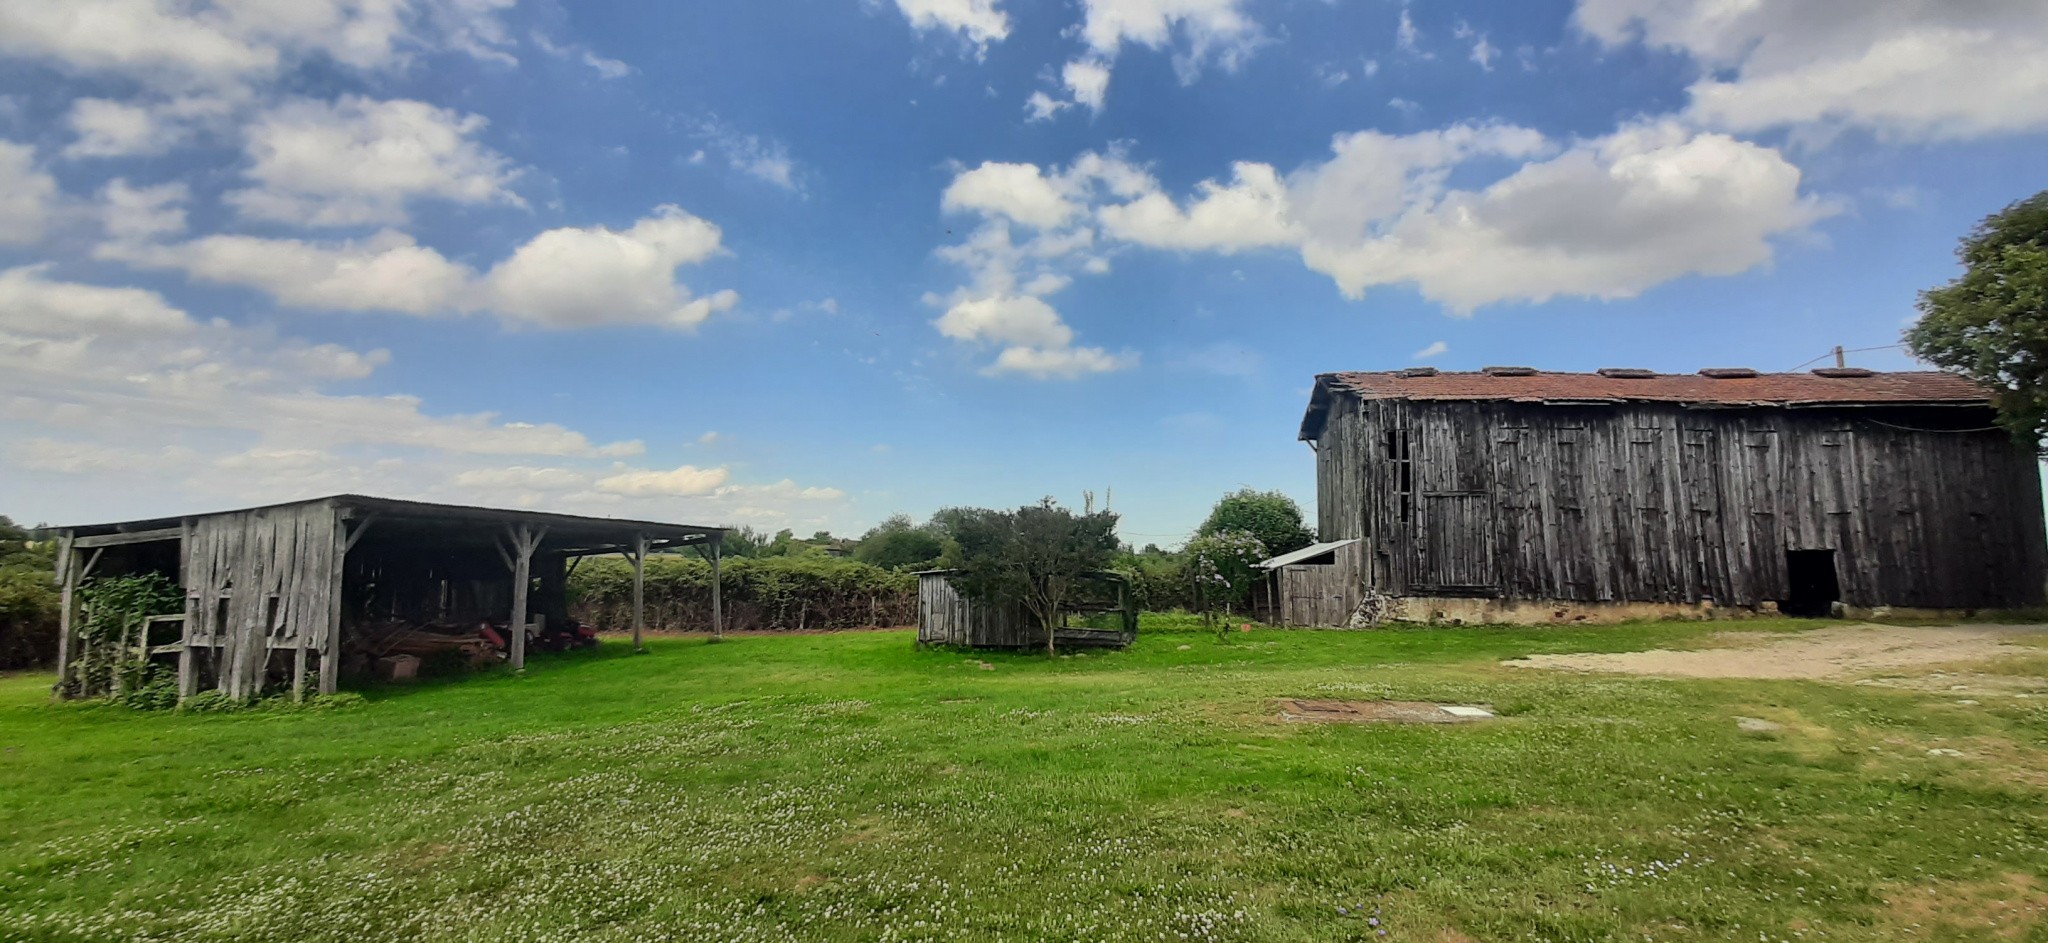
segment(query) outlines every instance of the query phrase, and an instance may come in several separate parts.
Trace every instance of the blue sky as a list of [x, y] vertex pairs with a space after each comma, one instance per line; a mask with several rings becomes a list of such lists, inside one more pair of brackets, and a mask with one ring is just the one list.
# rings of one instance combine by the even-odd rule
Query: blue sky
[[[1981, 216], [2048, 186], [2048, 11], [2032, 0], [1878, 0], [1820, 10], [1800, 0], [1565, 0], [1504, 4], [1329, 0], [818, 0], [801, 4], [424, 0], [307, 0], [296, 3], [0, 0], [0, 511], [30, 522], [117, 519], [346, 492], [852, 534], [888, 514], [1112, 493], [1128, 540], [1175, 544], [1223, 491], [1248, 483], [1313, 500], [1312, 456], [1293, 436], [1314, 373], [1416, 365], [1788, 369], [1826, 351], [1895, 344], [1918, 291], [1953, 276], [1953, 241]], [[1896, 349], [1854, 354], [1861, 366], [1910, 368]]]

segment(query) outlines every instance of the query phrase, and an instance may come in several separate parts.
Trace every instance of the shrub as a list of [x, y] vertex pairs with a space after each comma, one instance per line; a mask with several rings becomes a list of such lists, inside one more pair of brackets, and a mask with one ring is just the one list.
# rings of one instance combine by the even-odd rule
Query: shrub
[[[719, 582], [727, 629], [778, 629], [791, 630], [910, 624], [916, 620], [916, 577], [848, 559], [811, 555], [732, 559], [723, 561]], [[655, 554], [648, 559], [645, 572], [646, 619], [649, 627], [678, 629], [710, 626], [710, 564], [698, 558]], [[570, 580], [572, 613], [583, 622], [610, 630], [631, 626], [632, 569], [619, 559], [591, 559], [580, 565]]]

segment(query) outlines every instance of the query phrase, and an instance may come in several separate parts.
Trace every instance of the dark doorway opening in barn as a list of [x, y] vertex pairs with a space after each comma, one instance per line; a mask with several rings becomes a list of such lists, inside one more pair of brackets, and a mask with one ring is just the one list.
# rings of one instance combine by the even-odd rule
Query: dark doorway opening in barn
[[1781, 604], [1781, 611], [1788, 615], [1804, 617], [1824, 617], [1831, 614], [1833, 604], [1839, 600], [1840, 592], [1833, 550], [1789, 550], [1787, 555], [1789, 598]]

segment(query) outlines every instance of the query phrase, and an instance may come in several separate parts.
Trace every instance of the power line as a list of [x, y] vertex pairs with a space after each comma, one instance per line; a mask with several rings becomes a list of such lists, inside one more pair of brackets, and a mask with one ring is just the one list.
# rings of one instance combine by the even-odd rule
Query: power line
[[1848, 349], [1837, 348], [1790, 368], [1786, 372], [1796, 371], [1816, 362], [1841, 354], [1865, 352], [1903, 348], [1905, 344], [1894, 344]]

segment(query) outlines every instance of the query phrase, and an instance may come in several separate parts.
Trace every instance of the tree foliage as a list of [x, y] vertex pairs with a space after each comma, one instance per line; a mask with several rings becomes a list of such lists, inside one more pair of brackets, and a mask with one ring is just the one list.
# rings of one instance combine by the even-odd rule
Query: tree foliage
[[954, 509], [941, 515], [957, 548], [960, 573], [955, 582], [971, 597], [994, 602], [1017, 601], [1033, 614], [1044, 630], [1048, 655], [1056, 651], [1056, 636], [1064, 607], [1072, 597], [1076, 584], [1088, 574], [1105, 570], [1120, 547], [1115, 535], [1116, 514], [1109, 511], [1076, 514], [1049, 499], [1008, 512], [988, 509]]
[[55, 657], [59, 598], [54, 572], [54, 550], [48, 543], [30, 543], [27, 532], [0, 514], [0, 669], [22, 668], [49, 663]]
[[936, 524], [916, 525], [908, 515], [899, 513], [890, 517], [869, 530], [860, 540], [853, 554], [855, 559], [880, 567], [909, 570], [923, 569], [935, 566], [945, 551], [945, 534]]
[[1999, 390], [2000, 420], [2020, 441], [2037, 448], [2048, 430], [2048, 190], [1985, 218], [1962, 240], [1957, 254], [1966, 272], [1949, 284], [1922, 292], [1918, 304], [1922, 318], [1904, 333], [1905, 344], [1916, 357]]
[[1225, 530], [1195, 538], [1187, 546], [1188, 570], [1199, 591], [1198, 604], [1205, 611], [1237, 611], [1246, 608], [1253, 588], [1263, 573], [1255, 565], [1269, 556], [1269, 548], [1252, 532], [1241, 530]]
[[1316, 535], [1304, 524], [1302, 509], [1292, 498], [1278, 491], [1261, 491], [1246, 487], [1226, 495], [1216, 503], [1209, 516], [1196, 531], [1196, 537], [1207, 537], [1230, 531], [1251, 533], [1271, 554], [1284, 554], [1313, 543]]

